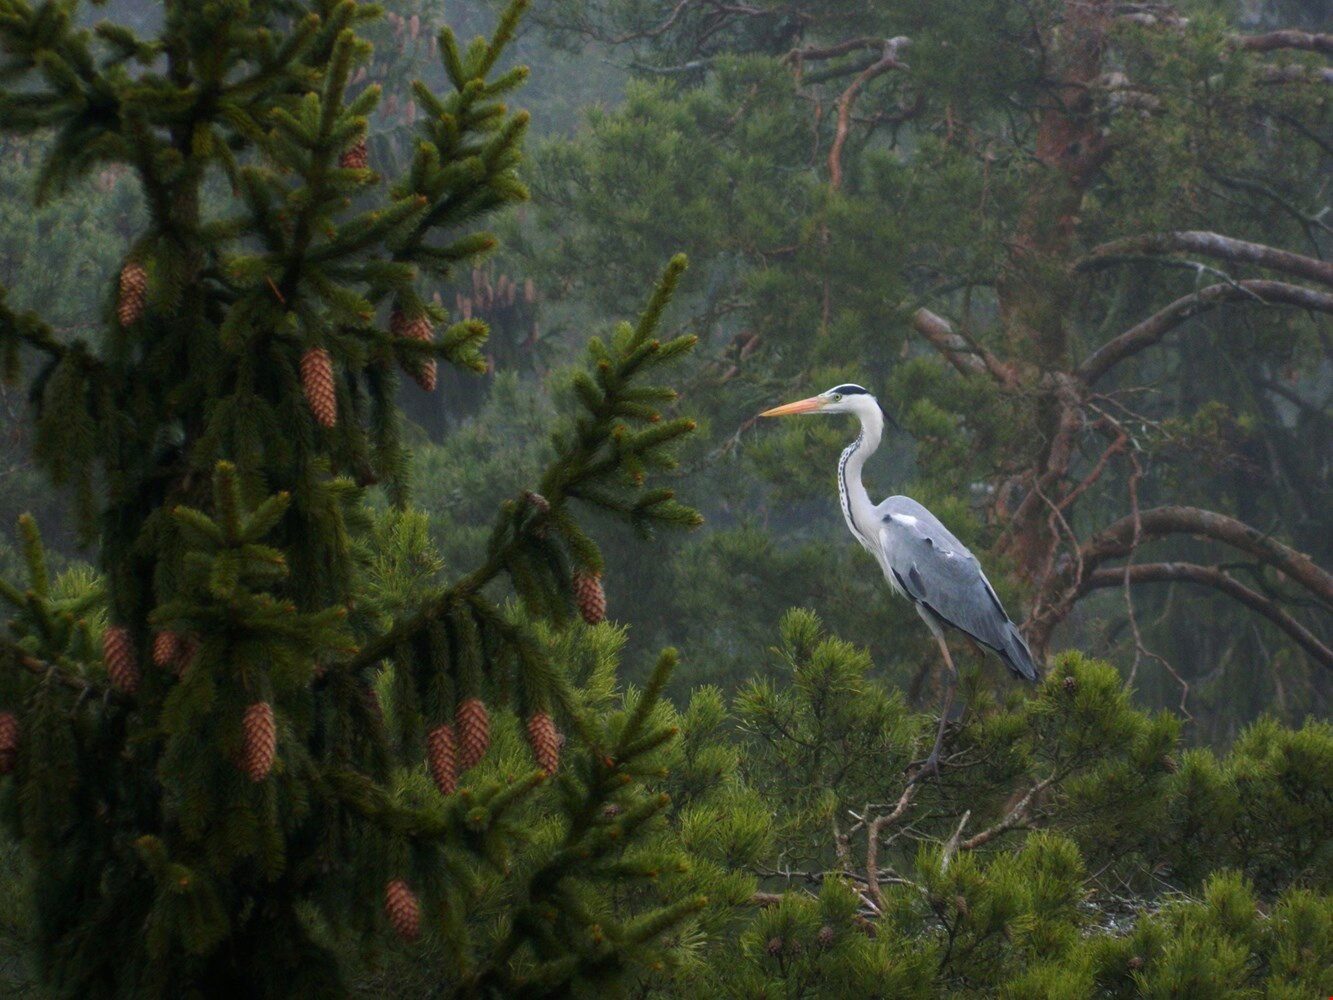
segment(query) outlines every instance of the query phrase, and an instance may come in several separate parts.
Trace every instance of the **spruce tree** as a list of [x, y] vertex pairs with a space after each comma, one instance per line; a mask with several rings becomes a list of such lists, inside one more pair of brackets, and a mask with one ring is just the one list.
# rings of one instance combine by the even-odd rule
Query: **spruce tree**
[[[703, 904], [686, 889], [607, 893], [682, 864], [669, 841], [641, 841], [667, 800], [649, 785], [651, 756], [673, 733], [652, 710], [674, 659], [668, 654], [634, 706], [608, 720], [590, 719], [559, 658], [558, 633], [600, 613], [602, 554], [576, 518], [579, 508], [603, 510], [642, 531], [694, 525], [698, 516], [650, 480], [693, 424], [661, 412], [675, 397], [656, 377], [693, 339], [657, 340], [657, 323], [685, 264], [674, 259], [638, 321], [590, 343], [587, 370], [575, 371], [542, 477], [499, 509], [482, 562], [389, 613], [371, 581], [365, 491], [379, 484], [397, 507], [407, 503], [406, 456], [394, 400], [401, 372], [428, 388], [440, 363], [481, 372], [484, 323], [450, 317], [427, 290], [494, 245], [477, 220], [527, 196], [516, 174], [527, 117], [504, 103], [525, 72], [497, 68], [525, 4], [511, 3], [492, 36], [461, 47], [446, 27], [436, 37], [449, 88], [417, 87], [412, 162], [385, 178], [364, 140], [379, 90], [359, 82], [378, 8], [350, 0], [163, 1], [161, 30], [151, 38], [114, 23], [85, 27], [78, 0], [0, 0], [0, 127], [44, 145], [37, 198], [57, 199], [108, 166], [133, 172], [147, 218], [105, 294], [104, 326], [95, 338], [68, 339], [40, 313], [0, 305], [0, 344], [11, 379], [28, 369], [37, 461], [55, 483], [70, 488], [102, 576], [71, 594], [53, 585], [34, 521], [21, 524], [28, 578], [0, 586], [11, 615], [0, 694], [5, 818], [32, 858], [40, 971], [54, 996], [336, 996], [381, 947], [430, 948], [446, 956], [436, 992], [463, 995], [557, 995], [576, 982], [604, 983], [658, 954], [662, 934]], [[466, 767], [490, 753], [491, 729], [507, 749], [502, 767]]]

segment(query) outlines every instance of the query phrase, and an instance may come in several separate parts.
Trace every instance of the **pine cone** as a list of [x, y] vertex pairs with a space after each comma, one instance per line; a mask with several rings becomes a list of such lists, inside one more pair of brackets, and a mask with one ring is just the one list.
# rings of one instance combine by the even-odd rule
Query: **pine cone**
[[117, 307], [117, 316], [121, 327], [130, 327], [142, 317], [145, 308], [148, 279], [147, 271], [142, 264], [136, 261], [129, 261], [123, 267], [119, 277], [119, 293]]
[[577, 571], [573, 574], [572, 585], [575, 598], [582, 616], [587, 623], [594, 625], [604, 621], [606, 616], [606, 600], [599, 573]]
[[140, 673], [133, 641], [127, 628], [113, 625], [106, 628], [103, 635], [103, 656], [109, 678], [113, 686], [124, 694], [131, 695], [136, 692], [139, 684]]
[[459, 738], [460, 751], [459, 764], [461, 770], [468, 770], [477, 764], [485, 754], [490, 742], [488, 711], [484, 703], [478, 698], [473, 697], [465, 699], [458, 705], [455, 721]]
[[431, 730], [427, 737], [427, 750], [429, 769], [436, 786], [443, 795], [452, 795], [457, 789], [458, 763], [457, 744], [453, 727], [447, 724], [443, 724]]
[[339, 166], [345, 169], [367, 169], [369, 165], [368, 148], [365, 139], [360, 139], [340, 155]]
[[529, 743], [535, 760], [539, 767], [549, 775], [554, 774], [559, 764], [560, 736], [550, 715], [544, 711], [538, 711], [528, 718], [526, 727]]
[[417, 940], [420, 934], [420, 904], [416, 895], [403, 879], [393, 879], [386, 885], [384, 906], [387, 917], [395, 932], [403, 939], [410, 942]]
[[[395, 307], [390, 318], [390, 330], [393, 335], [426, 343], [432, 342], [434, 338], [433, 324], [426, 313], [420, 312], [410, 318], [399, 308]], [[419, 386], [426, 392], [433, 392], [437, 386], [438, 372], [437, 360], [432, 357], [422, 361], [412, 376]]]
[[315, 347], [306, 351], [300, 363], [302, 385], [308, 405], [317, 422], [328, 429], [336, 426], [337, 404], [332, 359], [327, 349]]
[[12, 713], [7, 711], [0, 714], [0, 774], [10, 774], [16, 766], [20, 734], [20, 726], [17, 717]]
[[261, 782], [268, 776], [275, 758], [277, 732], [272, 706], [266, 702], [256, 702], [246, 709], [242, 724], [244, 739], [240, 766], [252, 782]]
[[162, 630], [155, 635], [152, 647], [152, 656], [154, 664], [159, 667], [169, 667], [176, 663], [182, 652], [182, 643], [179, 634], [170, 630]]

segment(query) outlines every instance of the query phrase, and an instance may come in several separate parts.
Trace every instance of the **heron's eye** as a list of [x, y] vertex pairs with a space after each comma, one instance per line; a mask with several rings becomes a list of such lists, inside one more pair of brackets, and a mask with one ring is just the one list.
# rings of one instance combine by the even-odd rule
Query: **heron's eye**
[[832, 401], [839, 401], [842, 399], [842, 395], [835, 392], [832, 396]]

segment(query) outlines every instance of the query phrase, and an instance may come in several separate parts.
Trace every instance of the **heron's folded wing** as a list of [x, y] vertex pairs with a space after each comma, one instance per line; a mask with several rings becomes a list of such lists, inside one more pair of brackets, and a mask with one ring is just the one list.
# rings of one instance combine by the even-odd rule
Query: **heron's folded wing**
[[975, 557], [933, 517], [923, 517], [918, 513], [889, 512], [882, 517], [880, 540], [887, 566], [901, 588], [915, 600], [923, 604], [939, 618], [995, 650], [1005, 650], [1010, 621]]

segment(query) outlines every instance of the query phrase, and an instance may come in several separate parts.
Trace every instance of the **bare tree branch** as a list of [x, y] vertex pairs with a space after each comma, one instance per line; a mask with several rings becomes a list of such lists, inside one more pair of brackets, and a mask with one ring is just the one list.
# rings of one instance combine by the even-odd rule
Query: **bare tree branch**
[[1275, 603], [1239, 582], [1218, 567], [1187, 563], [1172, 562], [1133, 565], [1127, 573], [1120, 567], [1098, 569], [1087, 576], [1079, 587], [1080, 596], [1095, 589], [1120, 586], [1127, 576], [1131, 585], [1162, 582], [1184, 582], [1216, 589], [1267, 618], [1296, 642], [1320, 665], [1333, 670], [1333, 650]]
[[996, 837], [1012, 829], [1020, 829], [1026, 826], [1029, 820], [1031, 808], [1038, 796], [1056, 779], [1052, 776], [1035, 783], [1028, 791], [1000, 821], [991, 827], [962, 842], [959, 846], [962, 850], [973, 850], [984, 845]]
[[798, 65], [803, 62], [826, 60], [860, 50], [868, 50], [881, 49], [884, 44], [884, 39], [871, 37], [858, 37], [825, 47], [809, 46], [789, 51], [785, 59]]
[[1320, 260], [1265, 245], [1248, 242], [1205, 231], [1175, 231], [1156, 234], [1147, 234], [1120, 239], [1097, 247], [1075, 266], [1081, 270], [1095, 269], [1121, 263], [1125, 257], [1147, 254], [1195, 253], [1234, 263], [1244, 263], [1286, 273], [1333, 286], [1333, 262]]
[[1304, 84], [1333, 84], [1333, 67], [1312, 67], [1293, 64], [1282, 66], [1265, 68], [1261, 73], [1259, 79], [1261, 83], [1278, 85], [1291, 83]]
[[1333, 34], [1308, 32], [1290, 29], [1284, 29], [1256, 35], [1246, 35], [1236, 36], [1232, 41], [1235, 46], [1247, 51], [1266, 52], [1281, 50], [1300, 50], [1333, 54]]
[[883, 41], [882, 57], [858, 74], [837, 100], [837, 121], [834, 138], [828, 158], [831, 187], [836, 190], [842, 186], [842, 153], [850, 128], [851, 112], [858, 96], [867, 83], [890, 70], [908, 68], [898, 60], [898, 50], [910, 44], [909, 38], [900, 36]]
[[1094, 351], [1077, 369], [1076, 374], [1091, 386], [1123, 360], [1157, 343], [1168, 333], [1192, 317], [1227, 302], [1252, 302], [1262, 305], [1286, 305], [1333, 314], [1333, 295], [1289, 283], [1267, 280], [1242, 280], [1208, 286], [1195, 293], [1178, 299]]
[[[1323, 603], [1333, 608], [1333, 575], [1316, 565], [1310, 557], [1287, 546], [1255, 528], [1225, 514], [1188, 506], [1163, 506], [1140, 512], [1141, 534], [1144, 540], [1179, 534], [1208, 538], [1228, 544], [1277, 569], [1308, 590]], [[1099, 532], [1083, 546], [1084, 565], [1091, 570], [1109, 559], [1127, 555], [1133, 547], [1135, 526], [1133, 517], [1125, 517]]]
[[912, 326], [963, 375], [978, 375], [989, 374], [1003, 385], [1013, 386], [1017, 380], [1016, 374], [1011, 367], [1003, 363], [984, 347], [972, 344], [956, 332], [947, 320], [925, 308], [919, 308], [912, 316]]
[[909, 782], [892, 811], [876, 818], [868, 824], [866, 855], [866, 874], [867, 890], [876, 909], [882, 912], [884, 907], [880, 885], [878, 863], [879, 839], [884, 829], [897, 821], [906, 812], [912, 801], [919, 786], [916, 782]]

